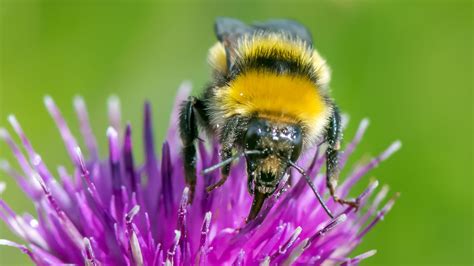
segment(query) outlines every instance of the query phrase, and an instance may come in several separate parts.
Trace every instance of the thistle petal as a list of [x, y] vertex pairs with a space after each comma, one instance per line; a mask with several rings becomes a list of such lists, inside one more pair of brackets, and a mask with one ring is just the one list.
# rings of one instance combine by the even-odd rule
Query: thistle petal
[[[209, 194], [204, 189], [220, 177], [218, 173], [200, 176], [202, 169], [219, 162], [219, 145], [216, 140], [198, 141], [197, 181], [193, 204], [189, 205], [189, 189], [184, 183], [183, 162], [177, 125], [179, 108], [190, 93], [190, 83], [183, 83], [180, 88], [170, 121], [170, 125], [159, 160], [155, 151], [151, 104], [145, 102], [143, 127], [144, 163], [136, 162], [132, 142], [132, 128], [129, 122], [122, 130], [120, 103], [116, 95], [110, 98], [108, 104], [110, 125], [107, 130], [108, 156], [103, 159], [99, 158], [96, 140], [92, 131], [84, 100], [78, 96], [74, 98], [74, 104], [88, 156], [84, 156], [61, 113], [51, 97], [45, 97], [45, 105], [57, 126], [73, 165], [72, 169], [61, 166], [57, 167], [59, 183], [34, 148], [15, 117], [10, 114], [9, 121], [19, 138], [24, 151], [17, 145], [6, 129], [0, 128], [0, 137], [6, 142], [19, 166], [19, 172], [4, 160], [0, 160], [0, 169], [12, 177], [36, 206], [37, 215], [19, 215], [0, 198], [0, 217], [12, 232], [20, 237], [27, 246], [0, 239], [0, 245], [12, 246], [27, 254], [32, 261], [39, 265], [63, 264], [104, 265], [223, 265], [288, 265], [355, 264], [375, 254], [375, 250], [351, 257], [351, 253], [364, 237], [391, 209], [395, 201], [395, 196], [378, 210], [388, 192], [386, 185], [377, 193], [378, 180], [372, 181], [356, 199], [362, 206], [357, 212], [351, 207], [343, 208], [329, 200], [328, 205], [337, 216], [330, 220], [299, 173], [291, 172], [282, 179], [276, 192], [267, 199], [258, 217], [246, 223], [245, 218], [252, 202], [252, 196], [247, 192], [245, 159], [234, 163], [226, 184]], [[321, 196], [327, 194], [323, 166], [326, 160], [324, 146], [316, 145], [299, 158], [298, 164], [304, 167]], [[362, 177], [401, 147], [400, 142], [396, 142], [379, 155], [347, 176], [337, 195], [345, 196]], [[341, 155], [341, 166], [345, 166], [363, 137], [368, 125], [368, 119], [363, 119], [354, 137]], [[0, 182], [0, 195], [5, 189], [5, 183]]]

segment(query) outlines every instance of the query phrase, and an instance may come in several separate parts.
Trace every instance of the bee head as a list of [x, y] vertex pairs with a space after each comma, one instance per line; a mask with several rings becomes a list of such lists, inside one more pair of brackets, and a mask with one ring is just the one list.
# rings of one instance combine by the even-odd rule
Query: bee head
[[258, 150], [262, 153], [247, 155], [247, 166], [248, 174], [254, 179], [254, 188], [258, 190], [262, 193], [272, 193], [285, 173], [288, 167], [287, 160], [297, 161], [302, 149], [302, 129], [297, 125], [270, 121], [262, 118], [253, 118], [250, 122], [244, 140], [245, 150]]

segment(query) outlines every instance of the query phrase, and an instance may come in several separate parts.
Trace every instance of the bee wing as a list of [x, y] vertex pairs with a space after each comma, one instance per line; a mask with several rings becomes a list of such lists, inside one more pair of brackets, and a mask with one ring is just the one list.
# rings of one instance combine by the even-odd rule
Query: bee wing
[[220, 42], [231, 41], [236, 41], [241, 36], [247, 34], [251, 34], [259, 30], [267, 32], [284, 33], [288, 34], [293, 37], [298, 38], [312, 45], [312, 35], [308, 29], [297, 21], [286, 19], [274, 19], [261, 22], [256, 22], [249, 26], [243, 22], [237, 19], [224, 17], [220, 17], [216, 19], [215, 26], [215, 32], [217, 37]]
[[233, 42], [237, 40], [241, 36], [253, 32], [252, 28], [241, 21], [236, 19], [224, 17], [218, 17], [215, 22], [215, 32], [217, 37], [219, 41], [223, 43], [228, 42]]
[[298, 22], [293, 20], [285, 19], [275, 19], [262, 22], [257, 22], [252, 25], [255, 29], [262, 30], [267, 32], [284, 33], [289, 34], [291, 37], [300, 39], [306, 42], [307, 44], [311, 45], [313, 44], [311, 32], [304, 26]]
[[231, 69], [233, 64], [234, 59], [236, 56], [236, 51], [235, 47], [237, 44], [239, 38], [244, 35], [252, 33], [254, 30], [249, 26], [239, 20], [231, 18], [224, 17], [220, 17], [216, 19], [214, 27], [215, 27], [215, 33], [218, 39], [223, 45], [225, 50], [226, 56], [226, 64], [228, 69]]

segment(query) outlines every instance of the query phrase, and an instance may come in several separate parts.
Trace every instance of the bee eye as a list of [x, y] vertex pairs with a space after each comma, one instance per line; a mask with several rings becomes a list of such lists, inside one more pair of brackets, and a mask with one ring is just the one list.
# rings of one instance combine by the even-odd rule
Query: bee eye
[[245, 143], [246, 149], [256, 149], [259, 141], [263, 135], [269, 134], [267, 133], [270, 128], [266, 126], [265, 123], [260, 120], [255, 119], [250, 122], [246, 133], [244, 141]]
[[300, 129], [296, 127], [295, 127], [289, 135], [289, 139], [293, 147], [291, 158], [295, 162], [298, 158], [301, 152], [302, 148], [302, 133]]

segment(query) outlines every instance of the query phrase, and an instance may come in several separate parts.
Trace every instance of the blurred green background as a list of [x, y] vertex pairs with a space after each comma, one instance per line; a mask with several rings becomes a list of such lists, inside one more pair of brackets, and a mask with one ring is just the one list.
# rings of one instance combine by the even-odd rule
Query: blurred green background
[[[52, 95], [77, 134], [77, 125], [72, 107], [72, 97], [78, 93], [86, 99], [96, 136], [100, 138], [103, 153], [105, 146], [105, 130], [107, 125], [106, 102], [109, 95], [116, 94], [122, 99], [123, 115], [135, 128], [135, 146], [140, 146], [142, 102], [147, 98], [153, 103], [157, 138], [162, 141], [176, 89], [183, 80], [191, 80], [198, 92], [209, 78], [209, 70], [206, 63], [207, 49], [214, 43], [213, 24], [215, 16], [233, 16], [248, 22], [278, 17], [296, 18], [312, 30], [317, 48], [328, 61], [333, 71], [332, 87], [334, 96], [343, 110], [351, 115], [351, 123], [345, 137], [352, 137], [360, 118], [370, 117], [371, 126], [356, 156], [375, 155], [396, 139], [402, 139], [403, 149], [370, 174], [403, 194], [392, 211], [365, 239], [359, 251], [377, 248], [377, 255], [365, 261], [364, 265], [473, 265], [473, 157], [472, 133], [473, 111], [473, 5], [471, 1], [405, 1], [401, 2], [355, 1], [323, 1], [182, 2], [122, 1], [1, 1], [0, 10], [0, 79], [0, 125], [9, 128], [6, 118], [9, 113], [15, 113], [33, 144], [53, 170], [58, 163], [71, 167], [55, 126], [43, 106], [42, 99], [45, 94]], [[7, 182], [7, 190], [0, 196], [20, 212], [34, 209], [10, 178], [1, 172], [0, 180]], [[26, 256], [13, 248], [0, 247], [0, 265], [23, 265], [29, 263]], [[2, 223], [0, 227], [0, 238], [16, 239]], [[6, 144], [0, 143], [0, 157], [12, 160]]]

